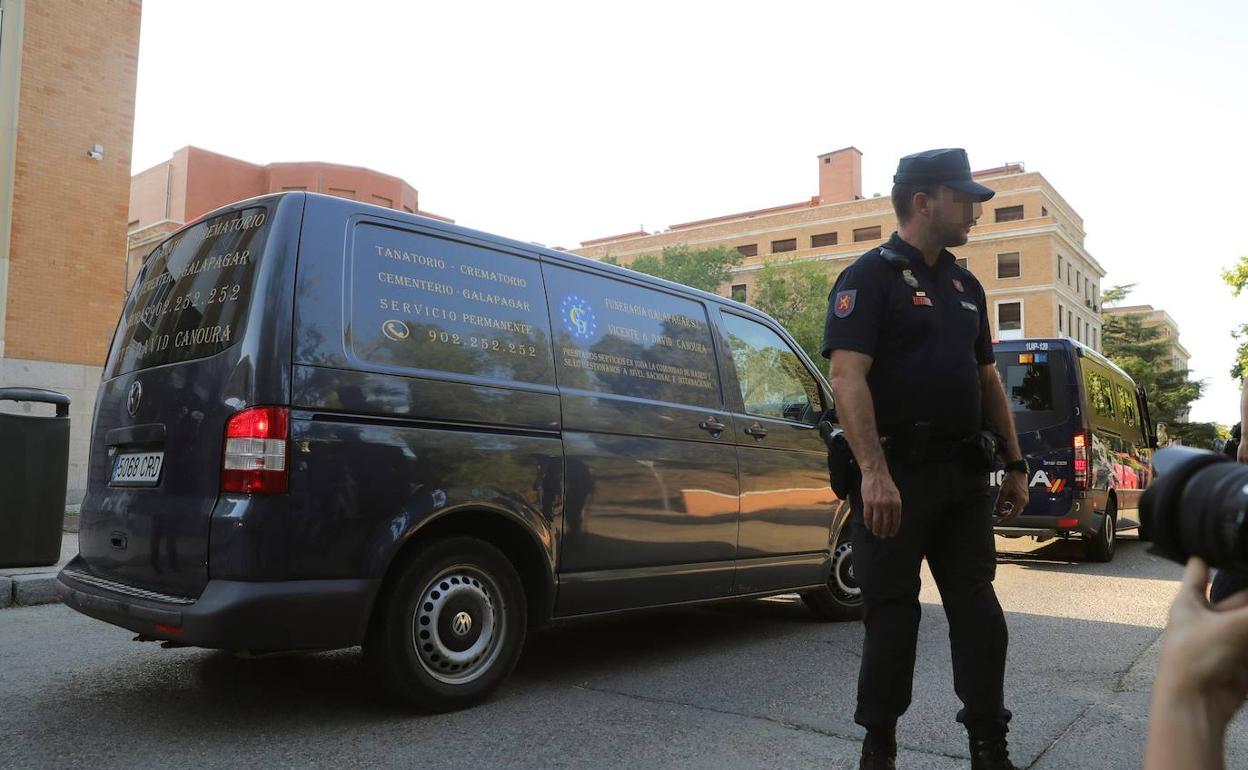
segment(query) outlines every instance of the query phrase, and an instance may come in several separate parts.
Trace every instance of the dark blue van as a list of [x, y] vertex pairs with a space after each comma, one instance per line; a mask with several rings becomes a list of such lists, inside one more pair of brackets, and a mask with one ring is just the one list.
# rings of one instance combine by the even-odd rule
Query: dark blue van
[[[1080, 535], [1088, 560], [1109, 561], [1113, 556], [1118, 532], [1138, 528], [1138, 499], [1151, 479], [1151, 455], [1156, 443], [1145, 392], [1123, 371], [1104, 356], [1075, 341], [1065, 338], [1004, 341], [994, 344], [997, 363], [1013, 413], [1021, 448], [1030, 466], [1030, 501], [1021, 516], [995, 531], [1005, 537], [1033, 536], [1042, 539]], [[1003, 471], [995, 472], [990, 482], [999, 486]]]
[[776, 322], [746, 305], [599, 262], [353, 201], [302, 193], [286, 193], [233, 204], [186, 226], [153, 250], [125, 304], [99, 387], [86, 498], [81, 511], [80, 555], [60, 573], [59, 592], [69, 607], [137, 633], [140, 639], [235, 650], [327, 649], [360, 645], [379, 680], [408, 702], [434, 711], [461, 707], [483, 699], [510, 674], [530, 628], [549, 619], [798, 591], [821, 619], [854, 618], [857, 602], [842, 536], [843, 510], [829, 488], [825, 447], [816, 427], [830, 395], [820, 372]]

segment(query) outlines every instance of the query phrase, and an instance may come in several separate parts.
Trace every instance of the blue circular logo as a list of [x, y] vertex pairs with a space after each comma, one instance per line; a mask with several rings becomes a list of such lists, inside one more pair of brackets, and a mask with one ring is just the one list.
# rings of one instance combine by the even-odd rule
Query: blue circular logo
[[568, 334], [578, 341], [586, 341], [594, 338], [597, 334], [596, 318], [589, 302], [574, 294], [567, 294], [563, 299], [561, 305], [561, 317], [563, 321], [563, 327]]

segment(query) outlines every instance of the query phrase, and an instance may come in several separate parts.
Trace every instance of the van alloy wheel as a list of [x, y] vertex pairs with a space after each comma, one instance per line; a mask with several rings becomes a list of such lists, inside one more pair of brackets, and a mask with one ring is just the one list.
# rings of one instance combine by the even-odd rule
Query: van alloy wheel
[[846, 604], [852, 604], [861, 602], [861, 590], [855, 578], [853, 565], [852, 544], [846, 540], [838, 544], [833, 554], [829, 582], [829, 588], [838, 600]]
[[374, 612], [364, 644], [365, 661], [378, 682], [408, 704], [427, 711], [446, 712], [480, 703], [506, 679], [518, 661], [527, 632], [527, 597], [515, 565], [494, 545], [470, 536], [454, 535], [428, 541], [401, 557], [393, 567]]
[[507, 631], [503, 613], [501, 592], [489, 575], [465, 565], [460, 565], [444, 571], [428, 583], [423, 591], [419, 609], [413, 618], [411, 633], [413, 645], [421, 664], [430, 676], [447, 684], [457, 685], [473, 681], [492, 665], [500, 650]]

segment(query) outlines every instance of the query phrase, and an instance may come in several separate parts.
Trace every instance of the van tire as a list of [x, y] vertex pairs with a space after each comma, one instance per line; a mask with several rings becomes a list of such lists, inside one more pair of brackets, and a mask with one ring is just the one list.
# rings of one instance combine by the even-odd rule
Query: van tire
[[376, 679], [402, 702], [428, 712], [448, 712], [468, 707], [483, 701], [510, 675], [522, 651], [527, 630], [527, 605], [522, 583], [514, 566], [500, 550], [488, 543], [472, 537], [456, 536], [429, 541], [405, 559], [381, 597], [364, 644], [365, 662]]
[[1111, 497], [1107, 502], [1104, 520], [1100, 531], [1084, 536], [1084, 543], [1085, 557], [1088, 561], [1101, 562], [1108, 562], [1112, 560], [1115, 552], [1117, 539], [1116, 530], [1116, 501]]
[[831, 551], [831, 567], [825, 587], [802, 593], [801, 599], [818, 620], [830, 622], [847, 622], [861, 620], [863, 613], [862, 595], [853, 576], [852, 555], [848, 520], [837, 534], [835, 544]]

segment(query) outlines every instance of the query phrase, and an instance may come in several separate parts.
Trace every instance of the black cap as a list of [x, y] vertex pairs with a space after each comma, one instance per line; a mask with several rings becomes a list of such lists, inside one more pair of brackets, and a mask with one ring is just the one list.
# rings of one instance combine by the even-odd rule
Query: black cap
[[981, 202], [989, 200], [995, 195], [995, 191], [973, 180], [968, 158], [965, 150], [960, 148], [948, 148], [924, 151], [903, 157], [899, 162], [893, 184], [908, 184], [919, 185], [940, 184], [977, 197]]

